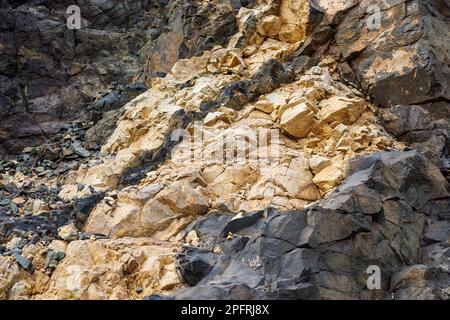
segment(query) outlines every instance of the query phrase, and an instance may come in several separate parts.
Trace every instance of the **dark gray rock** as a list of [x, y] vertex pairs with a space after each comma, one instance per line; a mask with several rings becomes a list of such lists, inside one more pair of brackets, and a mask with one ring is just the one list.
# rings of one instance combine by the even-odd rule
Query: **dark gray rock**
[[430, 224], [427, 228], [423, 236], [423, 240], [427, 242], [445, 242], [449, 239], [450, 229], [450, 225], [448, 221], [435, 221]]
[[59, 262], [60, 261], [65, 258], [65, 253], [63, 252], [56, 252], [52, 250], [51, 250], [49, 251], [48, 251], [45, 264], [46, 268], [56, 268], [56, 267]]
[[391, 108], [390, 110], [395, 117], [388, 120], [386, 119], [384, 125], [388, 131], [398, 137], [399, 137], [410, 131], [431, 130], [435, 127], [432, 119], [428, 112], [420, 106], [414, 106], [416, 105], [408, 106], [402, 105], [398, 105]]
[[449, 157], [450, 131], [447, 119], [450, 112], [450, 107], [442, 104], [419, 106], [414, 105], [410, 106], [400, 105], [389, 108], [390, 114], [382, 113], [382, 122], [388, 132], [394, 135], [409, 146], [420, 151], [427, 156], [440, 168], [444, 175], [448, 176], [449, 165], [447, 165]]
[[[187, 248], [179, 255], [179, 273], [191, 287], [180, 290], [173, 296], [177, 299], [345, 299], [390, 298], [390, 289], [398, 284], [390, 284], [390, 277], [404, 268], [426, 260], [421, 252], [421, 237], [444, 242], [444, 235], [448, 235], [448, 224], [440, 223], [438, 228], [430, 227], [425, 231], [426, 220], [432, 216], [430, 203], [443, 200], [449, 205], [449, 194], [446, 189], [446, 181], [437, 168], [430, 164], [418, 151], [404, 152], [383, 152], [353, 160], [350, 167], [353, 172], [345, 182], [326, 198], [304, 211], [279, 213], [272, 210], [248, 214], [233, 220], [214, 215], [210, 223], [205, 216], [188, 228], [194, 230], [198, 227], [201, 241], [209, 242], [209, 248], [218, 246], [222, 249], [219, 255], [210, 250]], [[370, 265], [378, 265], [382, 270], [381, 290], [370, 291], [366, 286], [367, 269]], [[396, 298], [414, 298], [416, 291], [399, 291]], [[437, 293], [434, 289], [425, 296], [434, 298]]]
[[216, 261], [217, 257], [213, 252], [207, 251], [199, 252], [199, 249], [193, 248], [188, 248], [186, 252], [181, 254], [177, 257], [178, 269], [180, 271], [182, 279], [184, 280], [186, 284], [190, 286], [194, 286], [210, 272]]
[[17, 253], [14, 253], [13, 256], [16, 261], [20, 266], [26, 270], [30, 271], [31, 270], [33, 266], [30, 260], [29, 260], [23, 256]]
[[227, 45], [230, 36], [237, 32], [237, 25], [235, 17], [237, 13], [230, 4], [230, 1], [215, 1], [207, 3], [197, 0], [190, 1], [184, 0], [179, 0], [175, 1], [169, 1], [164, 11], [167, 25], [167, 31], [162, 32], [159, 37], [155, 41], [148, 44], [142, 51], [145, 58], [145, 71], [148, 75], [160, 72], [168, 73], [177, 60], [199, 55], [204, 51], [210, 49], [215, 45]]
[[92, 154], [82, 146], [81, 145], [80, 143], [76, 142], [74, 144], [73, 142], [71, 146], [73, 151], [78, 155], [84, 158], [87, 158]]
[[94, 194], [88, 197], [76, 199], [70, 216], [75, 222], [76, 226], [78, 230], [82, 230], [86, 222], [89, 215], [95, 206], [102, 200], [104, 196], [104, 192], [95, 192]]
[[448, 22], [450, 9], [449, 1], [442, 0], [396, 0], [377, 4], [381, 10], [381, 24], [369, 29], [368, 24], [373, 17], [367, 8], [374, 3], [367, 1], [355, 1], [344, 11], [338, 13], [330, 24], [336, 31], [334, 37], [336, 42], [331, 44], [331, 51], [339, 62], [339, 73], [342, 78], [360, 88], [373, 98], [377, 104], [384, 108], [390, 108], [395, 117], [382, 117], [383, 123], [388, 131], [397, 137], [407, 145], [424, 153], [434, 164], [438, 166], [450, 182], [449, 167], [450, 133], [448, 123], [450, 111], [450, 76], [450, 58], [447, 44], [450, 40], [450, 26]]
[[355, 6], [346, 12], [339, 23], [335, 37], [336, 45], [342, 56], [349, 64], [363, 87], [384, 107], [399, 105], [411, 105], [450, 98], [449, 83], [450, 66], [448, 62], [448, 44], [450, 37], [450, 27], [447, 20], [450, 7], [449, 1], [437, 0], [410, 0], [408, 1], [392, 1], [379, 4], [382, 10], [382, 18], [380, 28], [368, 29], [367, 24], [369, 20], [368, 6], [373, 4], [369, 1], [361, 1]]
[[186, 129], [189, 124], [204, 119], [208, 114], [221, 106], [241, 110], [246, 103], [256, 100], [262, 95], [270, 92], [284, 83], [288, 82], [293, 79], [294, 75], [291, 65], [281, 63], [275, 59], [270, 59], [262, 65], [251, 79], [234, 82], [226, 86], [219, 95], [218, 100], [208, 100], [203, 102], [200, 107], [200, 112], [196, 111], [187, 111], [183, 109], [179, 110], [172, 115], [168, 127], [171, 128], [165, 135], [163, 144], [159, 148], [144, 153], [136, 165], [126, 170], [121, 177], [121, 185], [125, 186], [136, 184], [150, 171], [156, 170], [167, 158], [171, 151], [180, 141], [172, 141], [172, 136], [173, 130], [180, 129]]

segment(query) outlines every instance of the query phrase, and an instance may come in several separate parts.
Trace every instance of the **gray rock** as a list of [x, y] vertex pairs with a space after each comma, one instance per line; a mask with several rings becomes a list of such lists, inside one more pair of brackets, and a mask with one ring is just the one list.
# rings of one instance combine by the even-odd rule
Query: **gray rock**
[[41, 166], [39, 166], [35, 168], [36, 172], [41, 173], [43, 173], [45, 171], [45, 167]]
[[[52, 1], [24, 2], [13, 6], [8, 2], [2, 2], [0, 13], [2, 35], [0, 42], [2, 50], [0, 62], [0, 154], [20, 154], [23, 147], [41, 144], [47, 136], [52, 136], [71, 119], [82, 119], [90, 116], [95, 123], [102, 118], [105, 111], [119, 108], [146, 89], [145, 83], [152, 75], [169, 72], [176, 61], [198, 55], [218, 44], [226, 46], [230, 37], [237, 31], [236, 15], [238, 11], [233, 8], [229, 0], [207, 3], [200, 1], [173, 0], [155, 1], [141, 0], [79, 1], [83, 23], [81, 30], [68, 30], [66, 26], [66, 8], [74, 3], [72, 1]], [[20, 48], [29, 52], [18, 60]], [[242, 6], [250, 6], [252, 1], [241, 1]]]
[[430, 130], [434, 128], [434, 124], [432, 119], [427, 111], [420, 106], [412, 105], [414, 106], [398, 105], [389, 109], [396, 118], [386, 119], [384, 125], [389, 132], [397, 136], [400, 136], [410, 131], [417, 130]]
[[[374, 96], [378, 103], [386, 107], [398, 105], [414, 105], [433, 100], [450, 99], [448, 53], [445, 48], [450, 40], [449, 26], [446, 21], [450, 7], [448, 1], [434, 0], [427, 1], [411, 0], [401, 4], [387, 3], [380, 4], [384, 13], [381, 27], [372, 31], [376, 37], [374, 41], [370, 41], [365, 31], [370, 14], [368, 10], [369, 2], [361, 1], [351, 8], [341, 17], [335, 37], [336, 41], [336, 46], [344, 58], [352, 67], [364, 89]], [[377, 69], [380, 59], [392, 64], [396, 68], [387, 68], [380, 72], [375, 77], [368, 71]], [[395, 52], [411, 53], [411, 57], [397, 57]], [[349, 40], [355, 45], [349, 46]]]
[[120, 118], [123, 113], [123, 108], [114, 110], [103, 113], [103, 118], [91, 128], [87, 130], [85, 139], [87, 143], [91, 146], [95, 146], [95, 145], [99, 146], [106, 142], [107, 138], [111, 135], [116, 127], [117, 122]]
[[33, 266], [30, 260], [29, 260], [23, 256], [17, 253], [14, 253], [13, 256], [16, 261], [20, 266], [26, 270], [31, 270]]
[[[425, 232], [425, 223], [429, 215], [427, 204], [445, 198], [449, 206], [449, 194], [446, 189], [446, 183], [440, 172], [421, 155], [415, 151], [405, 152], [384, 152], [360, 158], [352, 162], [353, 173], [337, 190], [305, 211], [280, 213], [272, 210], [254, 213], [230, 221], [217, 215], [211, 217], [211, 222], [203, 216], [189, 228], [201, 230], [201, 239], [221, 248], [219, 256], [210, 250], [186, 248], [178, 257], [178, 268], [182, 277], [190, 287], [176, 292], [173, 298], [180, 299], [325, 299], [335, 299], [390, 298], [390, 288], [400, 289], [389, 281], [390, 277], [403, 268], [425, 258], [420, 254], [422, 234], [440, 241], [444, 238], [444, 224], [439, 224], [438, 233], [432, 228]], [[372, 292], [366, 288], [367, 275], [366, 270], [371, 265], [377, 265], [382, 269], [381, 289]], [[404, 289], [396, 292], [396, 298], [435, 297], [442, 293], [438, 290], [425, 291], [418, 289]], [[440, 284], [446, 283], [445, 274], [439, 270]], [[231, 233], [233, 238], [226, 237]]]
[[86, 158], [90, 157], [91, 153], [80, 145], [79, 143], [72, 143], [72, 145], [71, 146], [73, 151], [78, 155], [84, 158]]
[[10, 205], [12, 213], [15, 214], [19, 213], [19, 209], [15, 203], [11, 202]]
[[3, 198], [0, 202], [0, 206], [7, 206], [11, 204], [11, 199], [8, 197]]
[[51, 250], [47, 253], [46, 260], [46, 268], [55, 268], [59, 262], [60, 261], [65, 258], [65, 253], [63, 252], [56, 252], [52, 250]]
[[108, 110], [112, 109], [119, 103], [120, 97], [119, 93], [116, 91], [112, 91], [104, 97], [100, 99], [93, 104], [94, 107], [98, 109]]
[[424, 241], [435, 242], [446, 242], [448, 238], [449, 240], [450, 229], [450, 225], [448, 221], [435, 221], [430, 224], [427, 228], [423, 236]]

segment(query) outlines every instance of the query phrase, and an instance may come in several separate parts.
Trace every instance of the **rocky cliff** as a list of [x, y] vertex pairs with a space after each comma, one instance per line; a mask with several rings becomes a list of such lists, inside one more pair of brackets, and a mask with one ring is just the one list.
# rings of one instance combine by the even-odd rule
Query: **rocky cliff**
[[[450, 41], [450, 4], [444, 0], [335, 1], [315, 0], [236, 0], [98, 1], [75, 1], [81, 10], [82, 29], [69, 31], [66, 24], [68, 1], [2, 1], [0, 7], [0, 155], [0, 299], [372, 299], [450, 299], [450, 187], [449, 183]], [[375, 266], [380, 272], [379, 286], [369, 287], [367, 270]]]

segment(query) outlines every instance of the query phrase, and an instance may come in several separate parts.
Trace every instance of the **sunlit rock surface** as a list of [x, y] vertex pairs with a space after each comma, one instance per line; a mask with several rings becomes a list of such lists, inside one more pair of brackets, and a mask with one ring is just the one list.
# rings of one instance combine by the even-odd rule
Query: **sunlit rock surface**
[[[58, 105], [66, 92], [73, 100], [73, 118], [94, 121], [67, 125], [68, 117], [59, 118], [63, 130], [56, 129], [43, 144], [25, 149], [16, 159], [0, 161], [0, 299], [140, 299], [157, 296], [184, 299], [449, 299], [449, 263], [449, 135], [448, 2], [437, 0], [388, 1], [380, 6], [380, 22], [370, 0], [335, 1], [307, 0], [207, 1], [173, 0], [165, 2], [140, 1], [121, 11], [120, 1], [106, 1], [99, 7], [92, 1], [80, 1], [86, 26], [80, 34], [93, 39], [76, 41], [83, 50], [63, 64], [71, 63], [72, 80], [57, 88], [48, 89], [45, 80], [38, 83], [44, 87], [35, 98], [27, 62], [15, 71], [11, 44], [0, 46], [3, 63], [0, 70], [0, 101], [7, 100], [0, 108], [0, 152], [9, 153], [25, 145], [36, 145], [43, 141], [42, 131], [30, 127], [53, 121], [54, 105]], [[63, 3], [55, 8], [43, 0], [43, 9], [5, 4], [0, 13], [8, 18], [0, 27], [5, 32], [0, 44], [13, 41], [5, 35], [14, 34], [30, 14], [45, 39], [64, 30]], [[100, 29], [111, 30], [112, 44], [128, 47], [125, 51], [105, 47], [101, 54], [86, 45], [95, 43]], [[373, 264], [382, 269], [381, 289], [368, 290], [366, 269]], [[29, 108], [11, 111], [26, 98], [17, 96], [14, 82], [23, 77]], [[56, 31], [45, 31], [50, 9], [59, 12]], [[46, 117], [35, 117], [31, 126], [24, 117], [23, 126], [16, 126], [21, 115], [34, 116], [38, 107]], [[31, 51], [24, 44], [22, 60], [35, 55], [46, 61], [46, 53]], [[84, 95], [82, 104], [71, 91], [77, 82]], [[123, 81], [128, 85], [107, 89], [109, 81]], [[94, 118], [86, 117], [88, 109], [95, 112]]]

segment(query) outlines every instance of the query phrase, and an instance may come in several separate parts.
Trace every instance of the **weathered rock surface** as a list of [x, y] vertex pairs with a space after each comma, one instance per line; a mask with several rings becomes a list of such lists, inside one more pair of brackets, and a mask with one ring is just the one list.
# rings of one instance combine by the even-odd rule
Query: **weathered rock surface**
[[[146, 1], [134, 2], [132, 6], [122, 6], [122, 10], [118, 9], [110, 10], [124, 1], [108, 1], [99, 6], [93, 1], [80, 1], [83, 30], [69, 30], [66, 25], [67, 7], [75, 3], [68, 1], [36, 1], [32, 3], [16, 4], [12, 1], [4, 1], [0, 10], [2, 36], [0, 40], [2, 61], [0, 72], [1, 93], [0, 128], [6, 134], [0, 141], [1, 154], [20, 152], [23, 147], [41, 142], [46, 135], [53, 135], [66, 123], [71, 120], [89, 117], [89, 104], [115, 86], [119, 80], [124, 84], [131, 80], [132, 74], [138, 70], [138, 50], [146, 42], [141, 28], [147, 28], [159, 19], [147, 19], [144, 9]], [[131, 23], [136, 24], [134, 30], [126, 30]], [[102, 106], [92, 112], [103, 112]], [[130, 42], [127, 37], [134, 38]]]
[[448, 20], [449, 2], [438, 0], [429, 1], [413, 0], [411, 1], [393, 1], [378, 4], [382, 12], [379, 26], [377, 25], [373, 11], [369, 10], [370, 1], [361, 1], [355, 6], [348, 10], [337, 28], [336, 38], [336, 45], [342, 56], [355, 72], [357, 78], [361, 83], [377, 100], [380, 104], [386, 107], [401, 104], [411, 105], [449, 99], [448, 83], [449, 79], [448, 50], [448, 42], [450, 34]]
[[[126, 1], [122, 0], [100, 1], [40, 1], [17, 4], [13, 1], [3, 1], [0, 7], [1, 30], [0, 45], [0, 154], [17, 154], [25, 146], [35, 145], [41, 142], [45, 136], [55, 134], [66, 122], [77, 119], [92, 119], [97, 122], [104, 112], [119, 108], [147, 88], [141, 82], [169, 71], [177, 60], [199, 54], [217, 44], [226, 45], [230, 36], [237, 31], [235, 15], [241, 6], [240, 1], [234, 1], [235, 7], [228, 1], [217, 1], [207, 4], [201, 1], [174, 0], [170, 1]], [[81, 8], [82, 25], [80, 30], [69, 30], [66, 25], [67, 7], [76, 4]]]
[[[343, 78], [350, 82], [357, 83], [383, 107], [390, 107], [397, 121], [388, 116], [388, 128], [394, 129], [393, 134], [402, 134], [401, 140], [409, 145], [426, 153], [440, 167], [444, 174], [448, 176], [449, 158], [448, 148], [449, 142], [448, 126], [449, 110], [449, 90], [450, 72], [448, 43], [450, 39], [450, 30], [449, 19], [450, 5], [447, 1], [437, 0], [429, 1], [414, 0], [410, 1], [393, 1], [380, 3], [379, 8], [369, 8], [373, 4], [369, 1], [354, 1], [352, 8], [344, 7], [346, 13], [339, 18], [335, 40], [335, 46], [341, 58], [340, 71]], [[423, 109], [427, 110], [424, 115]]]
[[[0, 6], [0, 154], [10, 158], [0, 160], [0, 299], [139, 299], [156, 295], [186, 299], [449, 299], [449, 178], [448, 3], [442, 0], [387, 1], [373, 11], [373, 1], [272, 0], [258, 1], [214, 0], [126, 1], [77, 1], [82, 8], [83, 29], [75, 32], [65, 28], [65, 3], [3, 1]], [[369, 290], [367, 267], [378, 266], [381, 271], [381, 289]], [[35, 143], [16, 157], [10, 154]], [[382, 22], [377, 25], [378, 8]]]
[[[170, 244], [152, 241], [148, 239], [138, 238], [126, 238], [118, 240], [95, 240], [73, 241], [62, 251], [64, 259], [52, 267], [47, 264], [49, 254], [45, 254], [47, 250], [39, 246], [30, 247], [25, 254], [31, 258], [35, 270], [32, 275], [18, 267], [10, 257], [0, 256], [0, 268], [3, 278], [0, 293], [0, 299], [26, 299], [31, 296], [37, 299], [136, 299], [150, 293], [168, 291], [181, 286], [175, 267], [174, 252], [176, 247]], [[49, 273], [49, 268], [55, 269]]]
[[[446, 201], [445, 210], [450, 211], [448, 186], [437, 168], [427, 162], [425, 158], [416, 152], [385, 152], [359, 158], [353, 162], [351, 170], [356, 170], [342, 185], [327, 198], [303, 211], [280, 213], [274, 211], [258, 212], [234, 219], [214, 216], [198, 220], [191, 227], [200, 237], [199, 248], [186, 247], [179, 257], [179, 267], [186, 282], [194, 287], [178, 291], [174, 298], [191, 299], [286, 299], [363, 299], [378, 298], [391, 299], [391, 292], [395, 298], [423, 298], [448, 295], [449, 274], [445, 272], [445, 266], [440, 266], [440, 277], [427, 280], [433, 282], [433, 286], [425, 286], [427, 267], [419, 268], [415, 265], [425, 262], [421, 256], [421, 239], [430, 238], [430, 234], [437, 233], [436, 240], [443, 249], [448, 246], [448, 223], [441, 227], [441, 231], [432, 231], [435, 227], [425, 233], [427, 221], [433, 217], [434, 211], [440, 201]], [[367, 267], [374, 264], [382, 269], [381, 289], [374, 291], [366, 290]], [[409, 265], [408, 270], [402, 270], [404, 265]], [[208, 224], [215, 227], [204, 228]]]
[[400, 140], [411, 147], [419, 150], [430, 158], [435, 164], [439, 166], [444, 175], [449, 179], [449, 171], [450, 167], [449, 158], [450, 134], [448, 119], [445, 115], [450, 111], [449, 106], [444, 105], [440, 105], [441, 109], [439, 111], [440, 115], [436, 115], [434, 109], [429, 106], [422, 106], [414, 105], [410, 106], [400, 105], [381, 111], [383, 121], [386, 129]]

